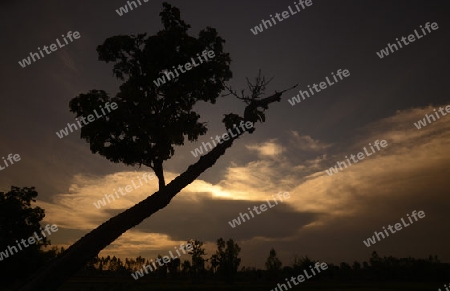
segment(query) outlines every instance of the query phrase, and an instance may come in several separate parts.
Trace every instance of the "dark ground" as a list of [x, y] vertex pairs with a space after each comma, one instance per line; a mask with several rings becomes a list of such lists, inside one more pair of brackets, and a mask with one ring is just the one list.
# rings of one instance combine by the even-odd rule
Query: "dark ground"
[[[69, 281], [57, 290], [64, 291], [117, 291], [128, 290], [133, 291], [156, 290], [206, 290], [261, 291], [267, 291], [272, 290], [277, 286], [276, 283], [236, 283], [232, 285], [227, 285], [223, 283], [209, 283], [201, 284], [179, 283], [171, 281], [161, 282], [151, 282], [128, 280], [121, 280], [102, 278], [78, 278]], [[304, 282], [299, 285], [289, 290], [337, 290], [341, 291], [348, 290], [358, 291], [361, 290], [368, 291], [421, 290], [436, 290], [443, 287], [445, 283], [439, 282], [432, 283], [414, 282], [407, 283], [393, 282]]]

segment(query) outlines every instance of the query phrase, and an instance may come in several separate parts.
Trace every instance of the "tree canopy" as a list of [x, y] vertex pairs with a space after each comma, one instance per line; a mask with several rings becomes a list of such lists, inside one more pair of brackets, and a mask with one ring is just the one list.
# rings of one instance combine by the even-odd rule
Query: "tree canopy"
[[282, 264], [280, 260], [278, 258], [276, 254], [276, 252], [274, 248], [271, 248], [269, 255], [265, 263], [266, 269], [270, 272], [276, 273], [277, 272], [281, 269]]
[[[40, 223], [45, 216], [44, 210], [37, 206], [32, 205], [38, 195], [34, 187], [26, 187], [20, 188], [13, 185], [8, 192], [0, 192], [0, 253], [0, 278], [4, 285], [24, 278], [36, 270], [39, 265], [49, 258], [54, 256], [54, 251], [44, 253], [41, 251], [42, 247], [51, 244], [47, 237], [42, 237], [42, 239], [32, 244], [23, 245], [20, 249], [18, 243], [31, 237], [36, 233], [40, 234]], [[8, 254], [9, 247], [17, 249], [17, 252], [10, 250]]]
[[[32, 207], [31, 203], [36, 201], [35, 199], [38, 194], [34, 187], [26, 187], [20, 188], [12, 185], [10, 192], [0, 192], [0, 247], [3, 247], [23, 238], [26, 238], [35, 232], [39, 232], [40, 222], [45, 216], [44, 210], [38, 206]], [[47, 237], [35, 244], [33, 245], [48, 245]]]
[[[114, 63], [113, 74], [120, 80], [124, 81], [115, 97], [110, 97], [104, 90], [92, 90], [85, 94], [81, 94], [70, 101], [70, 110], [79, 117], [90, 114], [107, 102], [117, 102], [118, 109], [81, 128], [81, 137], [89, 143], [91, 151], [99, 154], [116, 163], [120, 162], [129, 165], [144, 165], [153, 169], [158, 178], [160, 187], [165, 186], [163, 162], [174, 156], [174, 145], [184, 145], [185, 140], [194, 141], [207, 132], [206, 124], [199, 122], [200, 115], [192, 109], [199, 100], [214, 104], [225, 87], [224, 82], [231, 78], [232, 74], [229, 68], [230, 60], [229, 54], [223, 52], [224, 41], [214, 28], [208, 27], [200, 31], [197, 38], [187, 34], [190, 26], [180, 19], [180, 10], [164, 2], [164, 9], [160, 14], [164, 28], [155, 35], [149, 37], [145, 34], [113, 36], [105, 40], [97, 49], [99, 60]], [[214, 50], [215, 57], [170, 81], [158, 86], [153, 81], [159, 77], [161, 72], [186, 63], [204, 50]]]

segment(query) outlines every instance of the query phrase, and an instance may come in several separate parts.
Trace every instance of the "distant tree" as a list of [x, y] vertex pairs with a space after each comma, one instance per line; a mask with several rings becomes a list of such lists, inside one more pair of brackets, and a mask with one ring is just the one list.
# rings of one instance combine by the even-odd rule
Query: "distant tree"
[[351, 268], [349, 264], [345, 262], [341, 262], [340, 265], [340, 274], [342, 278], [349, 278], [351, 274], [352, 269]]
[[92, 259], [83, 267], [82, 271], [85, 271], [85, 274], [94, 275], [92, 274], [97, 274], [99, 271], [98, 267], [100, 260], [101, 259], [97, 256]]
[[275, 278], [276, 278], [279, 273], [281, 269], [282, 263], [277, 257], [276, 252], [274, 248], [271, 248], [270, 253], [269, 251], [269, 256], [266, 261], [265, 263], [266, 269], [268, 272], [270, 277]]
[[191, 264], [189, 260], [184, 260], [181, 267], [182, 271], [181, 269], [182, 274], [186, 276], [191, 273]]
[[108, 266], [108, 271], [115, 273], [124, 273], [124, 272], [126, 269], [123, 263], [120, 258], [115, 258], [117, 257], [113, 256], [110, 261], [109, 268]]
[[128, 272], [132, 272], [134, 269], [134, 264], [135, 264], [133, 259], [130, 259], [126, 258], [125, 261], [125, 268], [126, 268]]
[[295, 271], [299, 271], [304, 269], [309, 268], [310, 265], [314, 265], [314, 261], [312, 260], [307, 256], [301, 256], [295, 255], [294, 257], [293, 268]]
[[[167, 276], [168, 267], [167, 264], [163, 264], [162, 266], [156, 265], [158, 266], [155, 273], [159, 276], [157, 277], [166, 278]], [[159, 253], [157, 257], [162, 264], [163, 262], [163, 258]]]
[[167, 264], [170, 276], [173, 277], [178, 277], [179, 273], [180, 273], [180, 269], [181, 261], [179, 258], [174, 258], [176, 259], [171, 259], [171, 261]]
[[[56, 251], [52, 250], [46, 254], [42, 251], [42, 247], [49, 245], [50, 241], [40, 233], [40, 222], [45, 216], [44, 210], [37, 206], [32, 206], [38, 194], [34, 187], [25, 187], [21, 188], [12, 186], [9, 192], [0, 192], [0, 279], [4, 285], [10, 284], [16, 280], [20, 280], [32, 273], [48, 259], [56, 256]], [[28, 238], [34, 236], [35, 231], [43, 239], [32, 244], [27, 243]], [[17, 244], [23, 239], [28, 246], [27, 248], [22, 243], [20, 248]]]
[[291, 260], [291, 264], [294, 270], [294, 272], [297, 272], [297, 274], [300, 270], [300, 266], [301, 256], [297, 255], [299, 254], [294, 254], [293, 258]]
[[111, 258], [109, 254], [107, 257], [103, 257], [101, 258], [102, 262], [102, 271], [107, 271], [109, 269], [110, 263]]
[[187, 253], [191, 255], [192, 264], [191, 269], [191, 270], [193, 274], [200, 274], [204, 273], [205, 267], [205, 261], [204, 256], [206, 255], [205, 250], [202, 246], [203, 246], [203, 242], [195, 239], [192, 239], [187, 242], [188, 243], [192, 245], [192, 250]]
[[220, 263], [219, 260], [219, 258], [218, 254], [213, 254], [210, 259], [211, 269], [212, 273], [215, 274]]
[[227, 282], [232, 282], [234, 279], [241, 261], [242, 260], [238, 257], [241, 250], [237, 243], [230, 239], [226, 242], [220, 237], [217, 241], [217, 246], [218, 250], [216, 252], [219, 264], [218, 269], [218, 273], [224, 277]]
[[376, 251], [373, 251], [371, 255], [370, 260], [371, 270], [374, 275], [377, 279], [382, 279], [383, 277], [383, 259], [380, 257], [379, 256]]
[[352, 267], [352, 269], [356, 271], [360, 271], [361, 269], [361, 265], [358, 261], [354, 261]]
[[434, 258], [433, 255], [430, 254], [428, 260], [431, 262], [440, 263], [440, 260], [439, 260], [437, 255], [434, 255]]
[[353, 277], [361, 279], [362, 273], [363, 273], [362, 270], [361, 265], [358, 261], [354, 261], [351, 270], [352, 268], [352, 271]]

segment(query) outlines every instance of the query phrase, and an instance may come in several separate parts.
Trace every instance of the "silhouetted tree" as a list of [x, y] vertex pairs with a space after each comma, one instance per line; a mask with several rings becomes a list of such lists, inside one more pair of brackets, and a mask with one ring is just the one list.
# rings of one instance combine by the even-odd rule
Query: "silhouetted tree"
[[[174, 154], [173, 145], [183, 145], [185, 134], [189, 141], [195, 141], [199, 135], [207, 133], [205, 125], [198, 122], [199, 115], [192, 110], [193, 106], [199, 100], [214, 103], [224, 87], [223, 82], [232, 77], [229, 68], [230, 57], [222, 51], [224, 40], [218, 36], [216, 30], [208, 27], [200, 32], [198, 39], [187, 35], [188, 25], [180, 19], [180, 11], [164, 2], [164, 10], [160, 14], [165, 28], [156, 35], [148, 38], [143, 34], [132, 36], [118, 36], [107, 39], [103, 45], [98, 47], [99, 59], [108, 62], [115, 62], [113, 72], [119, 79], [126, 80], [120, 87], [120, 91], [113, 99], [102, 90], [93, 90], [86, 94], [81, 94], [70, 102], [70, 108], [78, 117], [92, 113], [107, 102], [117, 102], [118, 109], [82, 128], [80, 136], [90, 143], [91, 151], [102, 155], [115, 163], [121, 162], [127, 165], [145, 165], [153, 169], [159, 180], [159, 191], [127, 210], [115, 216], [86, 235], [24, 285], [20, 290], [54, 290], [72, 274], [81, 268], [104, 248], [129, 229], [137, 225], [157, 211], [167, 206], [172, 198], [218, 160], [239, 136], [231, 137], [214, 148], [185, 171], [165, 186], [162, 163]], [[285, 90], [268, 97], [260, 98], [262, 91], [258, 89], [262, 84], [257, 84], [251, 88], [251, 96], [245, 98], [246, 106], [243, 118], [236, 114], [227, 114], [223, 120], [227, 129], [241, 122], [254, 124], [257, 120], [264, 121], [259, 112], [266, 110], [271, 102], [279, 102]], [[191, 56], [206, 48], [215, 51], [215, 57], [208, 62], [194, 69], [196, 72], [182, 74], [174, 80], [158, 87], [151, 83], [162, 69], [170, 69], [172, 65], [184, 64]]]
[[211, 269], [212, 273], [215, 274], [217, 270], [217, 266], [218, 268], [220, 261], [219, 263], [219, 258], [218, 254], [213, 254], [210, 259]]
[[383, 270], [382, 271], [383, 266], [382, 262], [382, 258], [379, 257], [376, 251], [373, 251], [371, 255], [370, 260], [371, 270], [377, 279], [381, 279], [382, 278]]
[[340, 274], [342, 278], [349, 278], [351, 274], [351, 268], [349, 264], [345, 262], [341, 262], [340, 265]]
[[191, 264], [189, 260], [184, 260], [182, 264], [182, 270], [181, 270], [183, 274], [184, 275], [186, 276], [190, 274], [191, 272]]
[[[442, 281], [450, 276], [450, 264], [440, 263], [436, 257], [424, 259], [385, 257], [380, 257], [376, 254], [373, 254], [373, 258], [378, 257], [379, 263], [379, 270], [382, 270], [381, 277], [388, 281], [402, 281], [406, 282], [419, 281], [429, 281], [433, 282]], [[129, 274], [141, 269], [143, 265], [150, 265], [149, 260], [141, 257], [135, 259], [125, 259], [124, 265], [120, 259], [108, 256], [109, 257], [93, 258], [76, 276], [102, 276], [116, 277], [122, 275], [129, 278]], [[370, 267], [367, 262], [363, 262], [363, 269], [358, 261], [354, 261], [351, 268], [347, 262], [343, 262], [338, 266], [328, 262], [326, 271], [317, 274], [307, 280], [316, 281], [330, 280], [335, 281], [361, 281], [372, 282], [381, 280], [372, 273], [378, 271]], [[313, 266], [315, 262], [306, 257], [293, 256], [294, 262], [293, 267], [289, 266], [283, 267], [278, 279], [283, 278], [289, 278], [303, 273], [303, 269], [309, 270], [309, 266]], [[236, 274], [235, 279], [244, 282], [263, 282], [270, 278], [272, 279], [270, 272], [243, 266]], [[150, 276], [162, 278], [169, 274], [172, 279], [178, 277], [180, 265], [180, 260], [177, 258], [166, 264], [167, 268], [160, 268], [146, 275], [147, 280]], [[185, 260], [182, 267], [182, 278], [194, 282], [199, 282], [199, 277], [197, 273], [191, 271], [191, 265], [189, 261]], [[217, 261], [219, 265], [219, 256], [216, 252], [211, 258], [212, 262]], [[271, 249], [269, 257], [271, 260], [276, 257], [276, 253]], [[221, 270], [217, 275], [226, 276]], [[297, 266], [303, 266], [302, 269], [293, 269]], [[215, 277], [213, 271], [211, 268], [211, 277]], [[52, 249], [57, 253], [59, 252], [56, 248]], [[207, 279], [206, 272], [203, 279]]]
[[203, 242], [195, 239], [196, 240], [192, 239], [187, 242], [188, 243], [192, 245], [192, 251], [187, 252], [190, 254], [192, 263], [191, 270], [192, 273], [197, 275], [199, 274], [203, 274], [205, 270], [205, 261], [204, 256], [206, 255], [205, 250], [202, 246], [203, 246]]
[[361, 279], [363, 273], [362, 270], [361, 265], [358, 261], [354, 261], [352, 267], [352, 276], [355, 278]]
[[293, 269], [297, 272], [307, 268], [309, 269], [309, 266], [314, 264], [314, 261], [312, 260], [307, 256], [297, 256], [297, 254], [294, 258], [293, 267]]
[[169, 272], [170, 276], [173, 277], [178, 277], [180, 272], [180, 270], [181, 260], [178, 258], [173, 258], [175, 259], [171, 259], [171, 260], [167, 265]]
[[[0, 278], [2, 283], [6, 285], [27, 276], [43, 264], [45, 260], [56, 256], [56, 251], [53, 249], [45, 255], [41, 250], [42, 247], [50, 244], [50, 241], [40, 233], [40, 222], [44, 218], [45, 214], [43, 209], [37, 206], [33, 207], [31, 202], [36, 202], [35, 198], [39, 195], [34, 187], [25, 187], [21, 188], [12, 186], [9, 192], [0, 192]], [[27, 241], [29, 237], [34, 237], [35, 231], [43, 240], [34, 239], [35, 243], [31, 244]], [[27, 247], [23, 246], [22, 240], [24, 240]], [[20, 247], [18, 245], [19, 241]]]
[[237, 243], [230, 239], [226, 242], [220, 237], [217, 241], [217, 249], [216, 254], [218, 258], [219, 264], [218, 269], [218, 273], [222, 275], [228, 283], [229, 282], [233, 281], [236, 274], [241, 261], [242, 260], [238, 257], [241, 250]]
[[269, 253], [269, 256], [266, 261], [265, 263], [266, 269], [267, 270], [270, 277], [272, 278], [276, 278], [280, 271], [281, 270], [282, 262], [277, 258], [275, 249], [273, 248], [272, 247]]
[[[164, 2], [164, 11], [160, 14], [165, 28], [154, 36], [148, 37], [144, 34], [125, 36], [121, 35], [108, 38], [104, 43], [97, 48], [100, 60], [115, 63], [113, 70], [115, 76], [124, 82], [120, 87], [120, 91], [115, 97], [111, 97], [103, 90], [92, 90], [86, 94], [82, 94], [70, 101], [70, 108], [78, 117], [85, 116], [97, 110], [107, 102], [117, 102], [118, 108], [107, 115], [81, 128], [81, 137], [89, 142], [92, 153], [98, 153], [115, 163], [121, 162], [127, 165], [144, 165], [153, 169], [159, 181], [160, 190], [165, 186], [163, 163], [174, 155], [174, 145], [184, 145], [185, 139], [196, 141], [199, 136], [207, 132], [206, 124], [198, 121], [200, 115], [193, 110], [193, 106], [199, 101], [215, 103], [224, 87], [224, 82], [230, 79], [232, 74], [229, 68], [230, 60], [229, 54], [223, 52], [223, 39], [219, 37], [215, 29], [209, 27], [201, 31], [198, 38], [189, 36], [187, 32], [190, 26], [180, 19], [180, 11]], [[153, 81], [160, 77], [161, 72], [189, 61], [204, 50], [213, 50], [215, 57], [161, 85], [157, 86]]]
[[[168, 268], [166, 264], [161, 265], [163, 266], [158, 265], [158, 268], [157, 268], [155, 273], [159, 275], [158, 276], [162, 278], [166, 278], [167, 276], [167, 272]], [[157, 256], [161, 263], [162, 261], [163, 263], [163, 259], [161, 255], [159, 253], [158, 256]]]

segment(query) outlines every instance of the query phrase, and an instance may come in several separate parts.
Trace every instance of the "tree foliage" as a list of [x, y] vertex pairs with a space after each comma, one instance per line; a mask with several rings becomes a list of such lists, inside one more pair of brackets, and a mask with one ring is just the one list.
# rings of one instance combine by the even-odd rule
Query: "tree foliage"
[[50, 241], [46, 237], [39, 241], [33, 244], [27, 244], [28, 248], [22, 245], [22, 250], [16, 245], [22, 240], [26, 240], [34, 235], [35, 232], [40, 234], [40, 222], [45, 216], [44, 210], [37, 206], [32, 205], [38, 195], [34, 187], [25, 187], [21, 188], [12, 186], [9, 192], [0, 192], [0, 252], [4, 252], [8, 254], [8, 247], [14, 247], [18, 250], [7, 256], [2, 256], [2, 260], [0, 260], [0, 278], [3, 283], [10, 283], [14, 281], [25, 277], [37, 269], [37, 267], [49, 258], [54, 256], [54, 253], [42, 253], [41, 248], [50, 244]]
[[278, 258], [276, 254], [276, 252], [274, 248], [271, 248], [270, 253], [269, 251], [269, 256], [266, 261], [265, 263], [266, 269], [270, 272], [275, 273], [275, 274], [280, 271], [282, 264], [282, 263]]
[[217, 241], [217, 246], [218, 250], [216, 251], [216, 255], [218, 262], [218, 273], [222, 275], [228, 282], [233, 281], [238, 270], [241, 260], [238, 256], [241, 250], [241, 249], [237, 243], [235, 243], [233, 239], [229, 239], [226, 243], [221, 237]]
[[191, 255], [191, 258], [192, 264], [191, 269], [192, 273], [197, 274], [202, 273], [205, 269], [205, 261], [204, 256], [206, 255], [205, 250], [203, 247], [203, 242], [196, 239], [192, 239], [187, 242], [188, 243], [192, 245], [192, 250], [187, 253]]
[[[70, 101], [70, 109], [77, 117], [89, 115], [107, 102], [114, 102], [118, 104], [118, 108], [105, 116], [81, 128], [81, 137], [88, 142], [93, 153], [98, 153], [113, 162], [129, 165], [144, 165], [153, 169], [159, 180], [160, 187], [165, 186], [163, 163], [174, 155], [174, 145], [184, 145], [185, 140], [196, 141], [200, 135], [206, 134], [207, 130], [206, 124], [199, 122], [200, 115], [192, 109], [198, 101], [215, 103], [221, 92], [225, 87], [224, 82], [231, 78], [232, 74], [229, 68], [230, 60], [229, 54], [223, 52], [224, 41], [214, 28], [208, 27], [200, 31], [198, 38], [188, 35], [189, 26], [180, 17], [180, 10], [164, 2], [164, 9], [160, 14], [164, 28], [155, 35], [149, 37], [145, 34], [113, 36], [105, 40], [97, 49], [99, 60], [113, 63], [113, 75], [123, 82], [116, 96], [111, 98], [104, 90], [92, 90], [85, 94], [81, 94]], [[214, 57], [158, 87], [154, 82], [164, 70], [171, 70], [190, 61], [192, 57], [197, 58], [197, 54], [205, 50], [211, 50], [215, 53]]]

